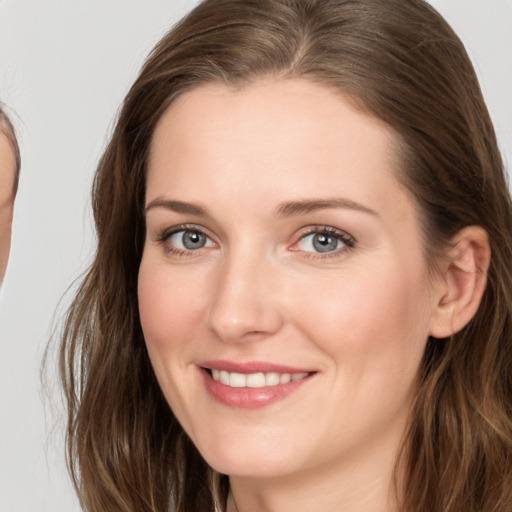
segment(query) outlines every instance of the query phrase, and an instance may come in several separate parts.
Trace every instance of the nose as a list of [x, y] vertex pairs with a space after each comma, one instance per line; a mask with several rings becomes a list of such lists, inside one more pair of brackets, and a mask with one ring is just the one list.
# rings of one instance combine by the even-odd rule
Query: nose
[[277, 269], [262, 257], [234, 255], [225, 260], [220, 267], [216, 276], [216, 285], [207, 316], [208, 328], [221, 340], [226, 342], [253, 341], [271, 336], [280, 330], [283, 324], [283, 316], [279, 301]]

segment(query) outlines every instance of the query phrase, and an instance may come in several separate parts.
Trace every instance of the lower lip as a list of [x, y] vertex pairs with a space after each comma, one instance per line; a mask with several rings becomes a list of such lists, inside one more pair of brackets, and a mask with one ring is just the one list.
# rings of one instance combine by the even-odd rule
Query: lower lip
[[224, 405], [235, 408], [250, 409], [256, 409], [264, 407], [289, 396], [299, 389], [312, 378], [312, 374], [298, 381], [258, 388], [252, 388], [248, 387], [236, 388], [225, 385], [220, 382], [214, 380], [206, 370], [201, 368], [201, 373], [206, 389], [213, 398]]

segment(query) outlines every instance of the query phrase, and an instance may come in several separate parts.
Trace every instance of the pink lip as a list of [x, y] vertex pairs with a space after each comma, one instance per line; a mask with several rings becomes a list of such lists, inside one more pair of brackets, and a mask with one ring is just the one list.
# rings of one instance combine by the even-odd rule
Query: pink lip
[[253, 361], [249, 362], [236, 362], [224, 360], [210, 360], [198, 363], [198, 366], [209, 369], [215, 369], [221, 371], [235, 372], [243, 374], [258, 373], [269, 373], [273, 372], [280, 373], [310, 373], [315, 370], [294, 367], [264, 362]]
[[[254, 410], [267, 406], [277, 401], [284, 399], [300, 389], [304, 385], [315, 375], [306, 370], [273, 364], [256, 362], [244, 363], [237, 363], [226, 361], [206, 361], [197, 366], [207, 391], [216, 401], [229, 407]], [[282, 373], [310, 373], [310, 375], [298, 381], [272, 386], [267, 386], [259, 388], [233, 388], [213, 379], [207, 369], [211, 369], [248, 374], [260, 372], [265, 373], [273, 372]]]

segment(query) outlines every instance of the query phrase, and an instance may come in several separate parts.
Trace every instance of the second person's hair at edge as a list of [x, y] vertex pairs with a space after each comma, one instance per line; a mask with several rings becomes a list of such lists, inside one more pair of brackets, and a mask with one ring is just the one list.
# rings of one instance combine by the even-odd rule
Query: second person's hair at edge
[[356, 106], [388, 123], [400, 135], [398, 179], [410, 190], [420, 209], [426, 258], [435, 272], [435, 261], [462, 227], [479, 224], [488, 232], [492, 255], [487, 287], [480, 309], [467, 327], [447, 340], [429, 340], [423, 363], [420, 388], [400, 460], [407, 479], [397, 484], [403, 498], [404, 510], [418, 512], [509, 512], [512, 501], [512, 275], [512, 211], [495, 134], [473, 69], [461, 42], [442, 18], [423, 0], [206, 0], [165, 36], [152, 52], [126, 98], [110, 142], [100, 162], [93, 187], [93, 206], [98, 238], [98, 251], [69, 311], [62, 339], [60, 369], [68, 406], [68, 462], [84, 509], [88, 511], [168, 511], [171, 502], [176, 512], [213, 510], [214, 500], [223, 507], [227, 492], [227, 479], [209, 469], [178, 424], [161, 393], [148, 358], [138, 316], [137, 275], [144, 242], [144, 208], [145, 176], [152, 134], [161, 115], [177, 96], [204, 83], [219, 82], [242, 88], [263, 77], [300, 78], [320, 83], [352, 100]]
[[7, 139], [13, 152], [15, 160], [15, 174], [12, 194], [15, 198], [18, 189], [20, 169], [21, 167], [21, 158], [20, 151], [14, 127], [4, 108], [3, 104], [0, 101], [0, 134], [3, 134]]

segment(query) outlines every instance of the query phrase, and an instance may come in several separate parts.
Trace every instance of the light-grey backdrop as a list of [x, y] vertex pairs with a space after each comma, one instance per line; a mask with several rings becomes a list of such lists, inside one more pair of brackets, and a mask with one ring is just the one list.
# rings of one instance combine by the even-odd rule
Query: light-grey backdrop
[[[89, 204], [89, 193], [92, 174], [119, 105], [147, 53], [169, 27], [195, 4], [196, 0], [0, 0], [0, 96], [11, 108], [21, 143], [23, 167], [15, 214], [11, 260], [0, 296], [0, 512], [73, 512], [79, 510], [63, 462], [61, 426], [50, 407], [43, 408], [39, 373], [42, 354], [47, 343], [58, 302], [68, 286], [85, 268], [94, 250], [94, 241]], [[463, 39], [476, 66], [505, 157], [512, 162], [512, 0], [431, 0]], [[49, 392], [57, 406], [59, 396], [54, 382], [49, 381]]]

